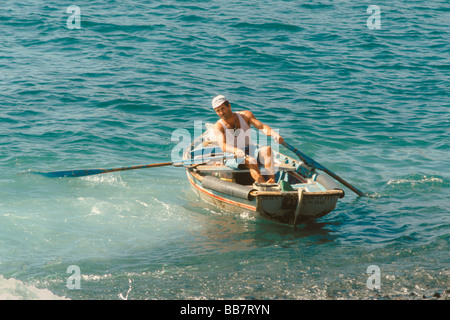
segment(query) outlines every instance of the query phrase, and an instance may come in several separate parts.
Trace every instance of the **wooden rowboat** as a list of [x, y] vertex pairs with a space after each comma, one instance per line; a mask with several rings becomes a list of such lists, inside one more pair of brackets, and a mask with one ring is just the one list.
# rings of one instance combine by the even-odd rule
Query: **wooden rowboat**
[[[186, 167], [186, 174], [194, 190], [203, 200], [227, 211], [239, 213], [246, 211], [254, 212], [266, 219], [284, 224], [295, 226], [308, 220], [320, 218], [335, 209], [338, 199], [344, 198], [344, 191], [326, 174], [316, 172], [314, 167], [309, 166], [300, 160], [296, 160], [281, 153], [273, 151], [275, 162], [278, 169], [275, 176], [276, 184], [255, 185], [248, 169], [231, 169], [224, 164], [224, 159], [216, 156], [223, 154], [209, 130], [197, 138], [183, 154], [183, 161], [191, 160], [194, 164]], [[201, 159], [211, 159], [205, 162]]]

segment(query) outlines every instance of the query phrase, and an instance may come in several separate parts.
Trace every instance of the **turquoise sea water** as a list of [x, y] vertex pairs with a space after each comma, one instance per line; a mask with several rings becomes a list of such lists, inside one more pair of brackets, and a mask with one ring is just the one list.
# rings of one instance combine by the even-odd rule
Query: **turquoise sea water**
[[[450, 286], [450, 216], [449, 139], [450, 11], [447, 1], [318, 1], [86, 1], [73, 1], [80, 9], [80, 29], [68, 29], [68, 5], [55, 1], [3, 1], [0, 15], [0, 299], [425, 299], [448, 297]], [[263, 122], [279, 130], [286, 140], [369, 195], [361, 199], [344, 187], [347, 195], [330, 215], [296, 229], [265, 221], [244, 212], [237, 216], [206, 205], [192, 191], [182, 168], [162, 167], [72, 179], [51, 179], [31, 174], [31, 170], [47, 171], [125, 166], [169, 161], [175, 144], [170, 138], [175, 129], [194, 130], [194, 121], [213, 122], [217, 117], [209, 105], [216, 93], [229, 96], [234, 110], [250, 109]], [[367, 8], [375, 3], [380, 9], [380, 29], [369, 29]], [[369, 265], [379, 266], [381, 288], [373, 290], [367, 287]], [[71, 272], [69, 266], [77, 266], [80, 271], [79, 288], [69, 288]]]

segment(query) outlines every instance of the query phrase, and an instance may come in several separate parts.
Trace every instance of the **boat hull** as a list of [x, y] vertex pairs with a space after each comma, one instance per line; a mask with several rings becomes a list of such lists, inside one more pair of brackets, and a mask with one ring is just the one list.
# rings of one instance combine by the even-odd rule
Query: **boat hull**
[[276, 222], [295, 226], [308, 220], [320, 218], [335, 209], [338, 199], [344, 197], [343, 190], [332, 190], [324, 192], [307, 192], [297, 190], [287, 192], [253, 191], [251, 199], [245, 199], [237, 197], [215, 190], [204, 188], [201, 182], [201, 177], [187, 170], [187, 177], [191, 184], [193, 189], [202, 200], [224, 210], [229, 212], [240, 213], [244, 211], [253, 212], [257, 215], [265, 219]]
[[[335, 209], [337, 202], [341, 195], [341, 193], [326, 193], [318, 195], [314, 194], [305, 194], [300, 198], [297, 192], [292, 192], [282, 195], [258, 195], [257, 200], [257, 212], [264, 218], [286, 224], [295, 225], [310, 220], [319, 218], [329, 213]], [[299, 207], [299, 201], [301, 202]]]

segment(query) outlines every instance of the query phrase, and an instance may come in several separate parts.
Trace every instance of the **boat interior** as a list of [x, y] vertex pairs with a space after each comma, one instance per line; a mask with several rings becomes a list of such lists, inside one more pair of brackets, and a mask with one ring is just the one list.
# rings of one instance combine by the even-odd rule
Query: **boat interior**
[[[242, 185], [253, 185], [254, 181], [248, 168], [243, 165], [239, 165], [238, 169], [227, 167], [224, 163], [224, 158], [220, 158], [223, 154], [222, 150], [214, 142], [206, 147], [201, 144], [190, 150], [190, 159], [207, 159], [217, 157], [219, 158], [198, 164], [192, 166], [197, 173], [204, 176], [214, 176], [223, 180], [236, 183]], [[304, 188], [310, 191], [323, 191], [327, 190], [322, 185], [315, 182], [313, 178], [314, 174], [314, 170], [303, 165], [302, 162], [295, 160], [280, 153], [274, 151], [274, 157], [276, 169], [275, 180], [276, 184], [282, 184], [287, 187], [287, 191], [293, 191], [299, 188]], [[269, 177], [265, 176], [266, 180]]]

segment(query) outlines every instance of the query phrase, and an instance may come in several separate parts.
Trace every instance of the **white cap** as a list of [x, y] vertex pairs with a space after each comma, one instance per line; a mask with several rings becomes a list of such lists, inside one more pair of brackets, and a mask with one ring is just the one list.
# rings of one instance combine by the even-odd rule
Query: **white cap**
[[229, 100], [224, 96], [223, 95], [219, 95], [215, 97], [212, 101], [212, 106], [214, 109], [220, 106], [225, 102]]

